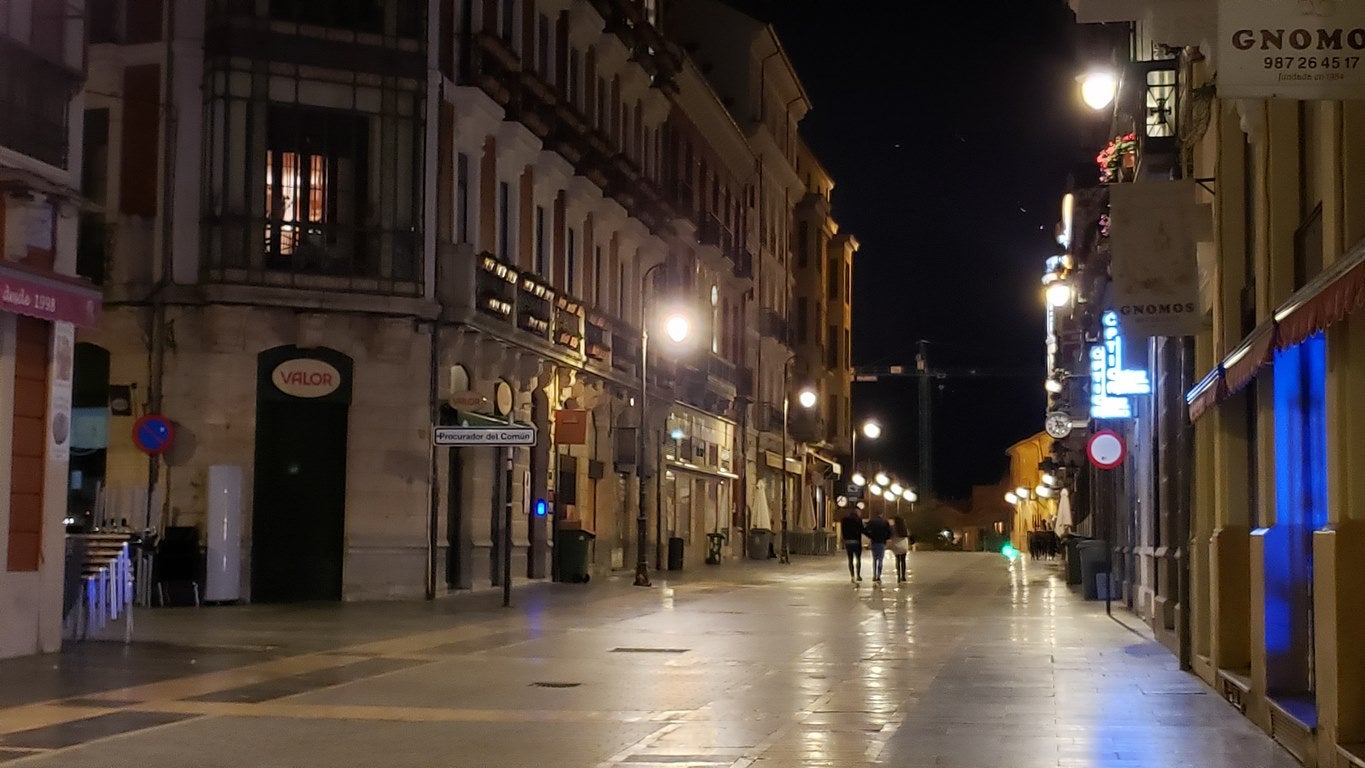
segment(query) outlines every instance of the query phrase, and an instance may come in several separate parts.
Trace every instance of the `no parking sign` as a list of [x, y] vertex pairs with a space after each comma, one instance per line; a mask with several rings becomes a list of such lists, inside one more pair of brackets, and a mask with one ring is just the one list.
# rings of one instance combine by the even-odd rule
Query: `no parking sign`
[[174, 443], [175, 431], [173, 424], [169, 419], [159, 414], [147, 414], [138, 419], [135, 423], [132, 430], [132, 438], [135, 445], [140, 451], [149, 456], [159, 456], [169, 450]]

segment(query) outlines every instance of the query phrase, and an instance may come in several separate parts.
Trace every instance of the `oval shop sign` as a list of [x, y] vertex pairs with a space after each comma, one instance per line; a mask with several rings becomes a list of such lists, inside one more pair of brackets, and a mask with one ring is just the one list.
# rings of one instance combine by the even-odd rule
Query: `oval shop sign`
[[317, 398], [329, 395], [337, 390], [341, 383], [341, 375], [336, 368], [324, 361], [312, 358], [298, 358], [280, 363], [272, 372], [272, 382], [276, 388], [285, 394], [300, 398]]

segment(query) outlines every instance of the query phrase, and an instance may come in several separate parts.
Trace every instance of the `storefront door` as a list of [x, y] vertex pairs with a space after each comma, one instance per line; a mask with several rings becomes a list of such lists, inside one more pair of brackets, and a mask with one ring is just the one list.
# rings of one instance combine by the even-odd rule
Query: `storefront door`
[[351, 369], [349, 358], [327, 349], [298, 350], [288, 347], [266, 351], [260, 356], [259, 365], [252, 542], [252, 599], [256, 602], [290, 602], [314, 600], [339, 600], [342, 596], [346, 460]]

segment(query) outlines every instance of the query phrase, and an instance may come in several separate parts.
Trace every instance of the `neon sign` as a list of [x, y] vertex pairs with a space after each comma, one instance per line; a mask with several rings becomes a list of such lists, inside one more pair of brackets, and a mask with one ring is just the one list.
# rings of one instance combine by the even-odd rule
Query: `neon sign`
[[1118, 315], [1110, 310], [1102, 316], [1103, 341], [1090, 349], [1091, 394], [1091, 417], [1099, 419], [1122, 418], [1133, 418], [1130, 396], [1151, 394], [1151, 385], [1147, 372], [1143, 370], [1132, 370], [1123, 368], [1123, 340], [1118, 327]]

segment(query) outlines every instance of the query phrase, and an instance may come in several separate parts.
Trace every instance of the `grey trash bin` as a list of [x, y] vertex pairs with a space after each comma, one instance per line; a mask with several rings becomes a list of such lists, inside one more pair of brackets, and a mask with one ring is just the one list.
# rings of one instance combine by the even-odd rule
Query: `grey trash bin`
[[1100, 599], [1100, 595], [1096, 576], [1102, 575], [1106, 578], [1106, 591], [1109, 566], [1108, 548], [1106, 540], [1082, 540], [1077, 545], [1077, 552], [1079, 556], [1084, 598], [1088, 600]]
[[759, 560], [767, 560], [773, 536], [772, 532], [767, 530], [754, 529], [749, 532], [749, 542], [748, 555], [750, 559]]
[[1066, 573], [1066, 583], [1070, 585], [1078, 585], [1082, 583], [1082, 577], [1079, 552], [1077, 548], [1080, 543], [1089, 539], [1073, 535], [1065, 538], [1064, 542]]

